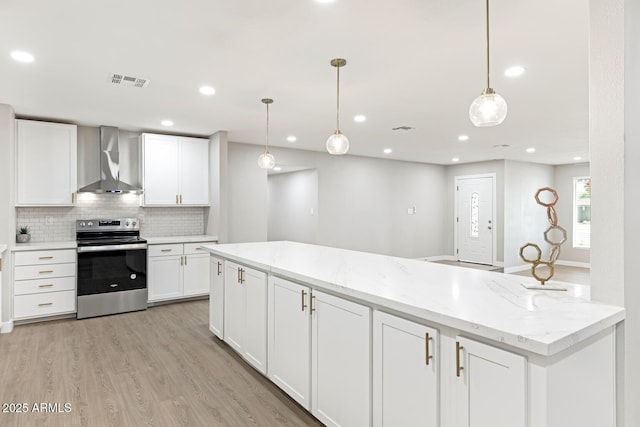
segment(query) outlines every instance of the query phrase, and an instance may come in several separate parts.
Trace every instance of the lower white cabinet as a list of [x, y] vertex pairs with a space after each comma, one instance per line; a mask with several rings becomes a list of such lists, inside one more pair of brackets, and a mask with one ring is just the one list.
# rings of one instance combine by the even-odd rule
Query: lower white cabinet
[[13, 318], [17, 320], [29, 319], [76, 312], [76, 251], [72, 249], [60, 250], [44, 250], [15, 252], [14, 257], [13, 314]]
[[440, 367], [439, 336], [438, 330], [395, 316], [375, 310], [373, 317], [373, 426], [403, 426], [418, 425], [428, 427], [440, 426], [439, 407], [439, 371]]
[[220, 339], [224, 339], [224, 261], [218, 257], [211, 256], [209, 261], [210, 263], [210, 285], [209, 308], [209, 330], [213, 333]]
[[267, 297], [267, 282], [266, 273], [226, 260], [224, 274], [224, 340], [248, 362], [261, 373], [266, 374], [267, 368], [267, 329], [266, 325], [267, 313], [266, 301]]
[[327, 426], [370, 426], [370, 311], [368, 307], [323, 293], [281, 278], [270, 276], [269, 280], [268, 317], [269, 378]]
[[148, 246], [148, 302], [155, 302], [187, 297], [208, 295], [210, 288], [210, 279], [209, 268], [210, 262], [208, 253], [200, 249], [201, 245], [212, 244], [211, 242], [195, 243], [153, 244]]
[[456, 337], [456, 359], [454, 388], [457, 407], [457, 427], [524, 427], [528, 425], [527, 400], [527, 360], [524, 356], [507, 351], [464, 337]]

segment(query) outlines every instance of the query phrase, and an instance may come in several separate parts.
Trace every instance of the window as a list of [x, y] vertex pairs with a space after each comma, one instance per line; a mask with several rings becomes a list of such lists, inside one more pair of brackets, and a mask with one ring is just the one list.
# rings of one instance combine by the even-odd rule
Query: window
[[577, 177], [573, 179], [574, 194], [573, 207], [573, 247], [590, 249], [590, 214], [591, 210], [590, 201], [590, 194], [591, 188], [590, 181], [590, 177]]

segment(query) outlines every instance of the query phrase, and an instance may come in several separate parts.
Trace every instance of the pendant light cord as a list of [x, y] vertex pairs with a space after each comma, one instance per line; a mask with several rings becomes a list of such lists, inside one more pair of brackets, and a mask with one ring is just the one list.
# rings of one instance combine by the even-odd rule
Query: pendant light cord
[[266, 141], [265, 152], [268, 152], [269, 133], [269, 103], [266, 103], [266, 114], [267, 120], [266, 137]]
[[486, 0], [486, 44], [487, 66], [487, 88], [490, 88], [490, 47], [489, 20], [489, 0]]
[[336, 114], [337, 131], [339, 131], [339, 108], [340, 88], [340, 67], [339, 65], [335, 68], [337, 68], [337, 116]]

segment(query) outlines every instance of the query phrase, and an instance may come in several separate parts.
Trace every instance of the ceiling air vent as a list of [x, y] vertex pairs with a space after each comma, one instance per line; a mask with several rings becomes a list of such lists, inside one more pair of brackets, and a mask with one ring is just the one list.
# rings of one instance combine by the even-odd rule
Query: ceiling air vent
[[133, 77], [122, 74], [113, 73], [109, 73], [108, 81], [114, 84], [119, 85], [143, 88], [147, 87], [151, 81], [149, 79]]
[[414, 128], [410, 126], [398, 126], [400, 127], [395, 127], [391, 129], [394, 131], [402, 130], [406, 131], [413, 130]]

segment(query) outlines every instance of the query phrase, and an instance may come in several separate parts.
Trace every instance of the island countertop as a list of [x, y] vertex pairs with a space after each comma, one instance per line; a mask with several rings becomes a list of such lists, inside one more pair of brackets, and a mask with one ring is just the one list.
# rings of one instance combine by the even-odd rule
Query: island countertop
[[545, 356], [556, 354], [624, 320], [624, 308], [590, 301], [590, 287], [582, 285], [565, 284], [568, 291], [528, 290], [521, 286], [522, 276], [512, 275], [363, 252], [292, 242], [283, 241], [211, 245], [202, 248], [218, 256], [323, 290], [428, 321], [451, 327], [470, 334], [482, 337]]

